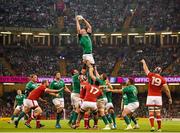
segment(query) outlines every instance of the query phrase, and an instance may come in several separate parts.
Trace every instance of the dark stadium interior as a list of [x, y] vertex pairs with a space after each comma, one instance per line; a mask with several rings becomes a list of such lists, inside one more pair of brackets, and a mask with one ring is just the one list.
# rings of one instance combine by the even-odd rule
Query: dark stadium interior
[[[92, 39], [93, 41], [93, 53], [97, 68], [100, 73], [105, 72], [108, 76], [116, 77], [120, 76], [125, 77], [135, 76], [142, 77], [146, 76], [140, 63], [140, 59], [145, 58], [151, 72], [157, 65], [163, 68], [162, 76], [180, 76], [180, 5], [180, 0], [90, 0], [0, 0], [0, 76], [28, 76], [33, 73], [43, 77], [53, 76], [55, 71], [60, 71], [63, 77], [70, 77], [72, 68], [80, 70], [82, 66], [82, 50], [77, 41], [75, 16], [80, 14], [88, 19], [92, 25], [93, 29]], [[4, 85], [0, 82], [0, 117], [10, 117], [13, 112], [13, 106], [17, 88], [19, 84], [11, 90], [4, 90]], [[171, 118], [180, 118], [180, 84], [171, 87], [172, 92], [173, 102], [171, 113]], [[136, 112], [137, 117], [148, 117], [147, 107], [145, 106], [147, 91], [140, 93], [138, 96], [140, 103], [140, 107]], [[50, 101], [47, 106], [42, 106], [44, 120], [47, 117], [54, 119], [55, 115], [53, 106], [50, 98], [45, 95], [45, 100]], [[114, 93], [113, 100], [116, 114], [120, 117], [121, 112], [120, 107], [122, 96]], [[70, 101], [70, 95], [65, 94], [65, 103], [66, 115], [68, 118], [72, 109]], [[162, 117], [167, 118], [168, 101], [167, 97], [163, 95], [164, 106], [162, 108]], [[112, 36], [113, 32], [120, 35]], [[40, 35], [40, 33], [47, 33], [47, 35]], [[132, 33], [137, 33], [137, 35], [129, 35]], [[147, 90], [147, 84], [143, 86]], [[60, 34], [71, 34], [66, 36]]]

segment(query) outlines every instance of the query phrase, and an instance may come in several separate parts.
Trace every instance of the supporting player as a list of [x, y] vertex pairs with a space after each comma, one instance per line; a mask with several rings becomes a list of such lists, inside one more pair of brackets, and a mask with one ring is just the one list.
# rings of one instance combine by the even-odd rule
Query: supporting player
[[[31, 91], [38, 87], [37, 80], [37, 75], [36, 74], [32, 74], [31, 76], [30, 74], [30, 81], [26, 84], [25, 89], [25, 96], [27, 99], [27, 97]], [[28, 117], [29, 123], [25, 122], [25, 125], [30, 128], [31, 128], [30, 123], [32, 119], [32, 117], [26, 113], [24, 112], [28, 112], [30, 111], [26, 110], [26, 107], [23, 107], [23, 110], [20, 114], [17, 120], [19, 122], [24, 116], [28, 116], [29, 118]]]
[[[122, 113], [122, 117], [123, 117], [127, 125], [127, 128], [124, 130], [128, 130], [133, 129], [130, 122], [130, 117], [129, 119], [128, 115], [131, 116], [134, 111], [139, 107], [139, 101], [138, 103], [137, 93], [138, 93], [137, 89], [134, 85], [134, 83], [133, 79], [129, 78], [127, 82], [126, 81], [127, 87], [124, 88], [120, 90], [116, 89], [115, 90], [109, 89], [109, 91], [116, 93], [123, 93], [121, 94], [126, 95], [128, 100], [127, 99], [128, 103], [127, 105], [124, 109]], [[132, 120], [135, 121], [136, 121], [136, 119]]]
[[[109, 120], [109, 122], [111, 126], [112, 129], [115, 129], [114, 125], [111, 120], [112, 119], [108, 119], [107, 120], [107, 118], [105, 114], [105, 105], [107, 104], [106, 91], [107, 90], [103, 89], [103, 95], [99, 97], [98, 97], [97, 101], [97, 105], [99, 114], [102, 118], [106, 126], [107, 125], [106, 129], [107, 128], [108, 129], [110, 128], [108, 122], [108, 120]], [[93, 72], [94, 71], [94, 67], [93, 69], [92, 65], [88, 64], [89, 70], [89, 74], [91, 78], [94, 82], [97, 81], [101, 84], [99, 85], [104, 88], [109, 87], [107, 88], [111, 88], [113, 87], [109, 84], [106, 84], [107, 77], [108, 76], [104, 73], [100, 75], [99, 76], [99, 72], [98, 74], [96, 67], [95, 69], [96, 77]], [[97, 127], [97, 125], [94, 125], [94, 127]], [[97, 123], [96, 121], [95, 123]]]
[[14, 111], [12, 116], [11, 117], [11, 121], [7, 123], [13, 123], [15, 117], [17, 117], [22, 110], [23, 108], [23, 100], [25, 99], [25, 95], [21, 93], [23, 92], [21, 90], [17, 90], [17, 94], [15, 98], [14, 107]]
[[144, 72], [145, 72], [148, 77], [149, 81], [148, 86], [148, 94], [146, 104], [148, 106], [149, 114], [149, 119], [151, 127], [151, 131], [155, 131], [154, 122], [154, 111], [156, 115], [157, 125], [158, 123], [158, 130], [156, 131], [161, 131], [161, 114], [162, 98], [162, 94], [161, 90], [165, 91], [166, 94], [169, 100], [169, 104], [172, 104], [172, 100], [171, 96], [170, 91], [166, 82], [166, 80], [159, 74], [163, 71], [162, 70], [160, 67], [156, 67], [154, 71], [154, 73], [150, 72], [148, 67], [144, 59], [142, 59], [141, 62], [143, 65]]
[[[92, 32], [92, 28], [88, 21], [84, 18], [82, 16], [78, 15], [77, 17], [76, 15], [76, 25], [77, 31], [79, 38], [79, 42], [82, 47], [83, 51], [83, 57], [82, 55], [83, 61], [86, 64], [88, 62], [91, 64], [95, 64], [95, 63], [92, 53], [92, 42], [90, 36]], [[86, 24], [86, 28], [84, 29], [81, 28], [79, 20], [80, 21], [81, 21], [85, 23]]]
[[[108, 91], [110, 92], [106, 92], [107, 102], [106, 107], [107, 117], [108, 119], [112, 119], [113, 120], [114, 128], [117, 128], [116, 123], [116, 116], [114, 111], [114, 107], [112, 101], [112, 92]], [[105, 84], [110, 84], [109, 81], [110, 80], [106, 80], [107, 83]], [[114, 87], [109, 88], [111, 89]]]
[[[79, 77], [81, 89], [80, 88], [80, 92], [81, 106], [83, 101], [84, 101], [84, 97], [86, 92], [84, 88], [85, 86], [90, 84], [88, 81], [88, 79], [85, 74], [85, 70], [83, 73], [83, 75], [82, 73]], [[87, 129], [91, 128], [90, 125], [89, 120], [90, 122], [89, 117], [90, 113], [89, 115], [90, 112], [88, 111], [84, 113], [84, 127]]]
[[72, 75], [72, 86], [71, 101], [71, 105], [73, 106], [73, 110], [69, 121], [68, 124], [71, 125], [72, 123], [72, 121], [76, 120], [78, 116], [80, 109], [80, 105], [81, 101], [80, 96], [80, 85], [79, 74], [78, 70], [74, 69], [74, 71], [73, 69], [71, 73]]
[[[98, 115], [97, 111], [98, 112], [96, 100], [97, 100], [97, 97], [101, 96], [103, 93], [102, 89], [104, 88], [102, 87], [100, 88], [99, 84], [100, 85], [99, 81], [95, 81], [95, 85], [90, 85], [90, 84], [85, 86], [84, 88], [86, 93], [85, 92], [84, 100], [81, 107], [80, 112], [80, 117], [78, 118], [78, 122], [76, 123], [80, 123], [80, 121], [84, 115], [84, 113], [88, 111], [89, 109], [91, 110], [93, 114], [95, 119], [98, 119]], [[107, 127], [108, 123], [104, 129], [107, 130], [111, 128], [107, 128]], [[75, 125], [75, 122], [73, 126], [74, 128], [78, 127]]]
[[55, 79], [51, 82], [50, 87], [50, 89], [59, 90], [59, 91], [58, 95], [54, 95], [52, 94], [54, 97], [52, 101], [55, 106], [57, 114], [56, 119], [56, 123], [55, 127], [57, 128], [61, 128], [60, 122], [60, 118], [61, 119], [64, 107], [64, 91], [69, 92], [67, 93], [71, 93], [71, 92], [67, 87], [64, 82], [61, 78], [61, 76], [60, 72], [55, 72]]
[[[53, 93], [54, 95], [58, 95], [54, 93], [56, 93], [60, 91], [58, 90], [52, 90], [47, 88], [49, 84], [50, 83], [46, 80], [44, 80], [41, 85], [32, 91], [31, 92], [28, 96], [27, 99], [25, 99], [23, 103], [24, 105], [24, 110], [25, 108], [24, 113], [27, 114], [28, 114], [31, 109], [34, 109], [34, 116], [36, 120], [36, 128], [41, 128], [40, 119], [40, 115], [41, 117], [42, 110], [38, 104], [37, 100], [42, 96], [42, 94], [46, 92], [47, 93]], [[15, 126], [17, 129], [19, 121], [15, 121]]]
[[[122, 104], [121, 109], [122, 107], [122, 111], [127, 107], [128, 103], [128, 99], [126, 94], [124, 94], [122, 98]], [[131, 122], [131, 120], [132, 120], [134, 124], [133, 130], [134, 129], [139, 129], [140, 128], [138, 123], [137, 122], [135, 117], [133, 113], [129, 116]]]

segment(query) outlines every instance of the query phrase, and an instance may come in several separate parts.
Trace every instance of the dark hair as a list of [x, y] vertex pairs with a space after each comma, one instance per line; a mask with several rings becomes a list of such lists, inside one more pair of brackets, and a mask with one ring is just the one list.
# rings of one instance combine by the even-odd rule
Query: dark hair
[[102, 75], [104, 81], [105, 79], [106, 81], [107, 77], [106, 73], [103, 73]]
[[40, 83], [44, 84], [49, 80], [42, 80], [42, 82]]
[[34, 76], [38, 76], [35, 74], [30, 74], [30, 76], [28, 77], [33, 78]]
[[161, 67], [157, 67], [154, 69], [154, 73], [156, 73], [160, 74], [162, 72], [162, 68]]
[[134, 79], [130, 77], [129, 79], [128, 77], [130, 84], [134, 84]]
[[59, 71], [55, 71], [54, 74], [55, 77], [57, 73], [61, 73]]
[[100, 84], [100, 83], [97, 79], [95, 82], [96, 87], [97, 86], [101, 85]]

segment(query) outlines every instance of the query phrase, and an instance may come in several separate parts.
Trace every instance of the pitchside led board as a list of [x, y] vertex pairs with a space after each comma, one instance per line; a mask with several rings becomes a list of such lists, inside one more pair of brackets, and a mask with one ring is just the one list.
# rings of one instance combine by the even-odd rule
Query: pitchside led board
[[[28, 77], [16, 76], [0, 76], [0, 83], [24, 83], [28, 82], [29, 78], [28, 80]], [[117, 83], [122, 84], [120, 83], [125, 83], [127, 81], [128, 77], [109, 77], [110, 82], [114, 84]], [[180, 76], [173, 76], [169, 77], [165, 77], [166, 81], [169, 83], [180, 83]], [[148, 83], [148, 78], [146, 77], [133, 77], [136, 84], [137, 83]], [[43, 80], [48, 80], [50, 83], [53, 79], [53, 77], [38, 77], [38, 82], [41, 82]], [[71, 77], [65, 77], [61, 78], [66, 82], [64, 83], [71, 83], [72, 81]]]

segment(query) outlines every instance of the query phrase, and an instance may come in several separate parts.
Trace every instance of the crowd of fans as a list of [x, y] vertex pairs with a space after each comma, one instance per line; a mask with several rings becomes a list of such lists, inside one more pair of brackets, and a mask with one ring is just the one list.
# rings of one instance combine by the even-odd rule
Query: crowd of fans
[[[131, 21], [130, 27], [144, 27], [148, 30], [153, 29], [157, 31], [162, 30], [176, 30], [180, 28], [178, 23], [180, 18], [179, 14], [178, 5], [178, 0], [169, 1], [159, 0], [138, 0], [134, 1], [130, 0], [95, 0], [37, 0], [26, 1], [22, 0], [2, 0], [0, 3], [0, 25], [3, 26], [28, 27], [43, 28], [49, 28], [56, 27], [60, 23], [60, 27], [66, 31], [70, 31], [75, 30], [75, 17], [78, 13], [82, 15], [90, 21], [93, 27], [94, 31], [98, 32], [109, 31], [113, 32], [122, 30], [124, 22], [128, 16], [133, 15], [132, 23]], [[60, 22], [57, 18], [61, 18]]]
[[[164, 118], [170, 117], [175, 118], [179, 118], [180, 116], [180, 99], [176, 93], [172, 93], [173, 103], [171, 110], [168, 110], [168, 101], [167, 97], [163, 95], [163, 99], [162, 116]], [[10, 92], [12, 93], [6, 93], [2, 96], [4, 97], [0, 97], [0, 102], [2, 103], [0, 109], [0, 118], [3, 117], [9, 117], [12, 115], [13, 111], [14, 101], [16, 93], [14, 92], [15, 93]], [[44, 99], [48, 101], [48, 104], [46, 105], [40, 103], [39, 105], [42, 107], [43, 113], [43, 118], [46, 119], [54, 119], [56, 114], [55, 111], [55, 109], [52, 102], [52, 97], [48, 95], [44, 95], [43, 98]], [[146, 93], [141, 93], [138, 95], [139, 103], [140, 101], [140, 106], [136, 112], [135, 113], [137, 117], [147, 117], [148, 115], [148, 110], [146, 106], [145, 107], [146, 99]], [[122, 110], [121, 109], [121, 102], [122, 96], [118, 94], [113, 94], [113, 102], [115, 109], [116, 115], [119, 117], [121, 117]], [[70, 95], [66, 94], [65, 93], [64, 99], [65, 97], [65, 111], [64, 109], [65, 114], [65, 118], [68, 119], [72, 110], [72, 107], [70, 101]]]
[[[133, 47], [124, 47], [124, 51], [126, 51], [124, 57], [120, 60], [122, 60], [121, 69], [120, 67], [119, 75], [126, 76], [130, 75], [135, 76], [140, 76], [144, 75], [144, 72], [142, 70], [142, 65], [140, 62], [140, 61], [143, 57], [145, 59], [150, 70], [152, 71], [156, 68], [154, 67], [160, 66], [163, 70], [165, 69], [171, 64], [179, 57], [178, 52], [179, 52], [179, 48], [158, 48], [157, 46], [153, 45], [144, 45], [144, 46], [137, 47], [139, 46]], [[171, 75], [178, 75], [180, 71], [178, 67], [178, 63], [174, 63], [173, 66], [174, 66], [171, 72]], [[170, 74], [164, 71], [162, 74], [164, 75], [168, 75]]]
[[40, 28], [47, 28], [52, 27], [55, 23], [56, 13], [53, 9], [55, 0], [32, 0], [28, 1], [20, 0], [1, 0], [0, 3], [0, 25], [3, 26], [21, 27]]
[[57, 54], [56, 56], [56, 52], [51, 49], [45, 48], [41, 49], [29, 48], [16, 47], [18, 48], [12, 47], [14, 48], [6, 48], [4, 51], [4, 55], [9, 62], [12, 66], [12, 69], [14, 69], [17, 75], [27, 76], [33, 73], [37, 73], [38, 75], [45, 76], [50, 75], [52, 76], [56, 70], [59, 70], [59, 59]]
[[129, 1], [123, 0], [114, 0], [110, 1], [106, 0], [97, 0], [99, 1], [93, 0], [85, 0], [87, 1], [81, 0], [71, 0], [70, 3], [70, 5], [68, 11], [65, 13], [64, 18], [64, 24], [66, 29], [75, 29], [75, 16], [79, 14], [80, 14], [89, 20], [92, 25], [94, 31], [98, 32], [99, 31], [120, 31], [120, 28], [122, 28], [124, 20], [125, 17], [128, 11], [127, 8], [130, 3]]
[[147, 29], [145, 30], [152, 31], [171, 30], [176, 31], [180, 29], [179, 21], [180, 17], [179, 10], [179, 1], [177, 0], [166, 0], [168, 1], [160, 0], [138, 0], [138, 5], [137, 11], [134, 16], [131, 25], [131, 27], [144, 27]]
[[[174, 75], [178, 76], [180, 72], [179, 67], [179, 48], [175, 48], [171, 47], [167, 48], [160, 48], [154, 45], [135, 45], [137, 46], [129, 45], [123, 45], [118, 48], [116, 47], [111, 47], [107, 45], [107, 46], [100, 47], [94, 46], [93, 54], [95, 59], [96, 65], [99, 73], [105, 72], [110, 76], [114, 68], [117, 61], [120, 60], [121, 62], [118, 75], [123, 76], [145, 76], [142, 68], [142, 64], [140, 64], [140, 59], [144, 58], [146, 61], [151, 71], [156, 67], [159, 66], [164, 70], [162, 76], [169, 75], [169, 76]], [[63, 57], [66, 63], [66, 72], [67, 72], [65, 76], [71, 76], [71, 70], [76, 69], [80, 70], [82, 67], [82, 51], [79, 45], [71, 43], [59, 50], [59, 49], [50, 48], [18, 47], [20, 46], [14, 47], [5, 47], [3, 51], [4, 56], [11, 65], [13, 70], [14, 70], [16, 75], [20, 75], [27, 76], [33, 73], [36, 73], [41, 76], [53, 76], [54, 72], [60, 70], [60, 62]], [[1, 75], [11, 75], [5, 67], [1, 63], [0, 68]]]

